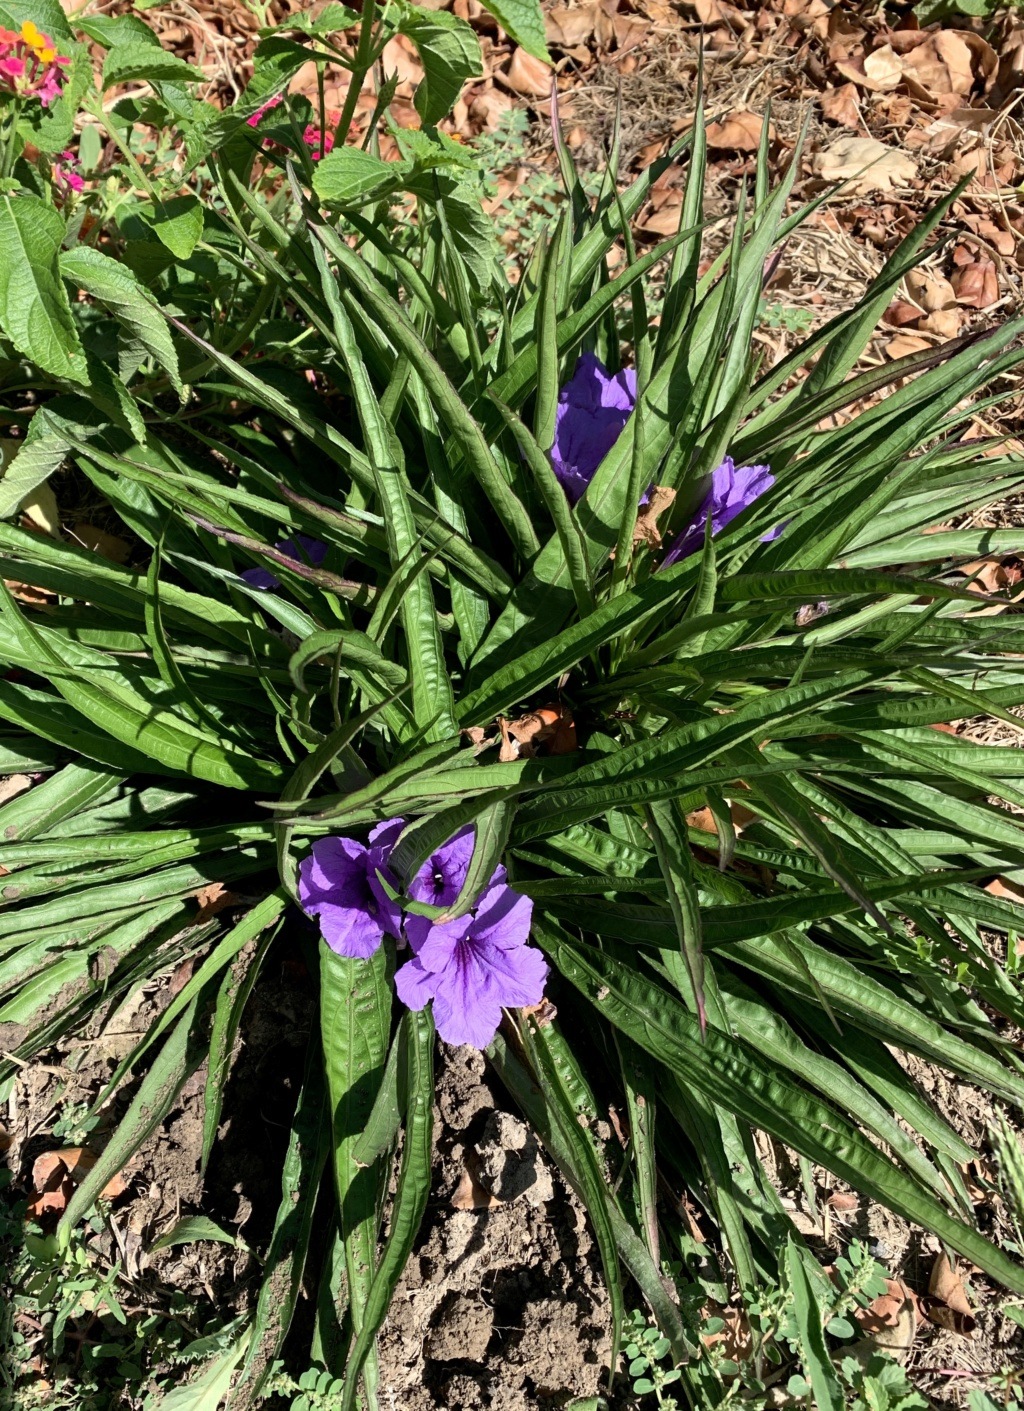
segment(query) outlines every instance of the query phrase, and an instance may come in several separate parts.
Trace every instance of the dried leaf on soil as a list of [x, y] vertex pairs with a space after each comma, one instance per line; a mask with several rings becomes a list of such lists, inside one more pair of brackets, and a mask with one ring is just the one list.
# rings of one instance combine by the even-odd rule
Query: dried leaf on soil
[[929, 1297], [926, 1303], [926, 1314], [929, 1320], [938, 1326], [962, 1336], [970, 1336], [976, 1328], [976, 1320], [959, 1275], [944, 1252], [936, 1256], [929, 1282]]
[[505, 1203], [483, 1187], [472, 1170], [467, 1166], [463, 1171], [458, 1185], [450, 1201], [451, 1206], [457, 1210], [493, 1209]]
[[238, 896], [227, 888], [223, 882], [213, 882], [201, 888], [194, 894], [199, 906], [199, 910], [195, 919], [196, 923], [204, 922], [238, 901]]
[[89, 523], [76, 523], [70, 532], [72, 538], [83, 547], [117, 564], [123, 564], [127, 561], [130, 551], [129, 544], [123, 539]]
[[861, 113], [855, 83], [847, 82], [836, 88], [830, 88], [821, 93], [820, 102], [823, 115], [827, 120], [854, 129], [859, 129], [861, 125]]
[[20, 511], [23, 516], [28, 519], [32, 527], [39, 529], [52, 537], [58, 536], [60, 531], [60, 514], [55, 494], [48, 481], [40, 485], [21, 504]]
[[[32, 1167], [31, 1180], [33, 1194], [27, 1205], [27, 1213], [34, 1218], [63, 1213], [76, 1186], [96, 1163], [97, 1155], [87, 1148], [77, 1147], [47, 1152], [37, 1157]], [[113, 1201], [123, 1194], [128, 1185], [118, 1173], [100, 1191], [100, 1199]]]
[[522, 48], [515, 48], [505, 78], [509, 87], [520, 96], [528, 98], [540, 98], [549, 96], [551, 86], [551, 69], [540, 60], [528, 54]]
[[886, 146], [874, 138], [842, 137], [833, 142], [829, 147], [814, 157], [814, 171], [825, 181], [850, 182], [845, 194], [863, 195], [874, 191], [888, 192], [905, 186], [917, 176], [916, 162], [904, 153]]
[[763, 117], [750, 111], [742, 110], [732, 114], [721, 123], [713, 122], [707, 126], [707, 143], [711, 150], [735, 152], [752, 152], [757, 150], [761, 141], [763, 126]]

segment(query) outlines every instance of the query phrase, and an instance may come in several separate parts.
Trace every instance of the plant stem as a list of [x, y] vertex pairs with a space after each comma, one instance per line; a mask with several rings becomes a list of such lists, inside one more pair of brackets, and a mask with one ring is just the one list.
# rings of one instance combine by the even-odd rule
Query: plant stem
[[364, 0], [359, 38], [351, 70], [351, 78], [342, 112], [334, 134], [336, 146], [344, 144], [347, 139], [364, 79], [375, 61], [376, 56], [373, 52], [373, 29], [377, 11], [376, 0]]
[[155, 202], [160, 203], [156, 189], [140, 165], [114, 124], [110, 120], [102, 105], [99, 96], [90, 94], [83, 103], [83, 108], [95, 118], [118, 148], [140, 186]]

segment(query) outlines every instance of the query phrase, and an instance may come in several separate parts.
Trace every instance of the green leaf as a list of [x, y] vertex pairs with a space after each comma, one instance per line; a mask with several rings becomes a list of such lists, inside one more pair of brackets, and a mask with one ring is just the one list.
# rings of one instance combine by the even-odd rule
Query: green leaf
[[264, 961], [277, 933], [268, 929], [260, 938], [253, 954], [239, 956], [226, 969], [218, 991], [210, 1037], [208, 1063], [204, 1097], [203, 1142], [200, 1169], [205, 1173], [217, 1138], [225, 1090], [243, 1012], [261, 971]]
[[58, 0], [4, 0], [0, 7], [0, 25], [17, 31], [25, 21], [31, 21], [51, 37], [68, 45], [74, 41], [74, 35], [62, 6]]
[[[385, 1068], [392, 1006], [387, 949], [383, 944], [369, 960], [352, 960], [333, 953], [321, 940], [321, 1029], [333, 1131], [334, 1168], [349, 1301], [354, 1331], [358, 1339], [366, 1320], [376, 1263], [377, 1211], [383, 1172], [380, 1160], [371, 1167], [360, 1167], [352, 1153], [370, 1117]], [[368, 1351], [364, 1375], [370, 1396], [376, 1387], [376, 1358]]]
[[390, 1227], [377, 1271], [368, 1290], [362, 1324], [348, 1359], [341, 1411], [350, 1411], [355, 1406], [360, 1374], [412, 1250], [428, 1202], [431, 1176], [434, 1088], [434, 1025], [430, 1011], [404, 1013], [399, 1036], [403, 1046], [406, 1099], [402, 1158], [390, 1214]]
[[524, 1019], [520, 1032], [547, 1107], [550, 1123], [564, 1149], [571, 1154], [574, 1184], [582, 1196], [596, 1236], [612, 1312], [612, 1340], [609, 1365], [614, 1368], [618, 1362], [625, 1309], [621, 1274], [611, 1208], [615, 1202], [592, 1137], [579, 1122], [558, 1059], [563, 1044], [552, 1024], [540, 1025], [533, 1019]]
[[179, 83], [185, 80], [203, 81], [205, 77], [202, 71], [161, 47], [142, 42], [133, 36], [125, 42], [119, 43], [109, 50], [104, 61], [102, 75], [102, 88], [105, 90], [117, 84], [140, 80], [147, 82], [170, 81]]
[[53, 207], [34, 195], [0, 192], [0, 326], [17, 349], [45, 372], [80, 384], [88, 381], [85, 357], [71, 313], [69, 301], [59, 274], [58, 257], [65, 234], [65, 222]]
[[385, 188], [396, 188], [404, 169], [404, 164], [386, 162], [369, 152], [354, 147], [341, 147], [328, 152], [315, 167], [313, 189], [322, 202], [335, 204], [361, 203], [373, 193], [379, 193]]
[[195, 196], [183, 195], [161, 202], [149, 216], [154, 232], [163, 245], [179, 260], [189, 260], [203, 232], [204, 222], [203, 206]]
[[249, 1335], [247, 1330], [238, 1341], [212, 1360], [204, 1372], [196, 1379], [188, 1383], [176, 1385], [153, 1401], [153, 1411], [217, 1411], [230, 1388], [235, 1369], [247, 1346]]
[[80, 245], [61, 252], [59, 260], [61, 275], [106, 305], [132, 336], [166, 373], [180, 398], [184, 397], [177, 356], [166, 321], [152, 297], [126, 265], [89, 246]]
[[303, 1278], [310, 1252], [314, 1213], [320, 1192], [322, 1173], [327, 1162], [330, 1136], [320, 1039], [314, 1028], [308, 1042], [305, 1074], [292, 1120], [288, 1146], [281, 1172], [281, 1195], [256, 1306], [249, 1350], [228, 1404], [232, 1411], [245, 1411], [259, 1403], [260, 1392], [283, 1345], [302, 1294]]
[[786, 1247], [786, 1266], [805, 1377], [810, 1381], [816, 1411], [842, 1411], [846, 1401], [836, 1373], [830, 1359], [823, 1334], [821, 1310], [815, 1295], [815, 1288], [806, 1266], [809, 1254], [791, 1238]]
[[564, 976], [584, 994], [606, 1020], [621, 1028], [659, 1061], [666, 1064], [679, 1079], [754, 1126], [762, 1128], [911, 1221], [931, 1229], [947, 1243], [1014, 1291], [1024, 1292], [1024, 1271], [974, 1229], [951, 1216], [938, 1200], [884, 1156], [835, 1108], [813, 1098], [745, 1045], [709, 1026], [702, 1044], [698, 1022], [669, 994], [653, 990], [650, 981], [599, 950], [579, 948], [564, 932], [556, 933], [534, 923], [534, 934]]
[[434, 126], [449, 113], [456, 101], [466, 80], [482, 73], [479, 43], [473, 30], [467, 22], [444, 10], [428, 10], [407, 4], [401, 11], [398, 32], [414, 41], [424, 67], [424, 77], [418, 85], [414, 100], [416, 109], [425, 125]]
[[154, 1252], [181, 1244], [188, 1244], [200, 1241], [213, 1241], [232, 1245], [236, 1245], [236, 1237], [225, 1230], [207, 1216], [191, 1216], [180, 1218], [170, 1230], [153, 1242], [149, 1249]]
[[539, 0], [483, 0], [484, 6], [498, 21], [507, 34], [528, 53], [550, 64], [551, 59], [547, 50], [544, 19]]

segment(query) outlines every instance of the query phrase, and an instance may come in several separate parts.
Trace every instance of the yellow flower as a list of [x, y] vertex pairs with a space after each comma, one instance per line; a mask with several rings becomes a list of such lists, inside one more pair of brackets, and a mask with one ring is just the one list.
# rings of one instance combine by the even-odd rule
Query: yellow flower
[[36, 48], [45, 43], [44, 37], [38, 29], [34, 22], [27, 20], [22, 23], [21, 30], [21, 36], [31, 47]]

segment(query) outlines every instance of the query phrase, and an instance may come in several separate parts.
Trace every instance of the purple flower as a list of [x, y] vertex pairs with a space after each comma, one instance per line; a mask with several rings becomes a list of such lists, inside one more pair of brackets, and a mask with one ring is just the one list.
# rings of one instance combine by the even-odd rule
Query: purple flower
[[[765, 465], [735, 467], [732, 457], [727, 457], [712, 473], [711, 485], [704, 500], [687, 527], [678, 537], [663, 561], [663, 566], [667, 566], [701, 549], [705, 539], [705, 526], [710, 516], [712, 534], [717, 534], [737, 516], [775, 483], [769, 467]], [[765, 542], [777, 537], [784, 526], [780, 525], [762, 537]]]
[[[327, 544], [304, 535], [297, 535], [274, 545], [277, 550], [297, 562], [318, 566], [322, 564], [327, 554]], [[281, 587], [280, 580], [266, 568], [259, 567], [243, 571], [239, 576], [251, 586], [261, 589], [273, 590]]]
[[528, 946], [533, 901], [499, 881], [483, 894], [475, 914], [431, 927], [420, 941], [409, 937], [416, 955], [395, 973], [397, 995], [410, 1009], [419, 1010], [432, 1000], [437, 1031], [447, 1043], [485, 1048], [495, 1036], [503, 1007], [538, 1003], [542, 997], [548, 968], [540, 952]]
[[[464, 884], [475, 845], [475, 833], [472, 826], [467, 826], [432, 854], [409, 884], [408, 895], [413, 901], [448, 908], [456, 901]], [[433, 924], [429, 918], [411, 913], [405, 917], [405, 932], [415, 951], [423, 944]], [[505, 868], [499, 866], [489, 879], [488, 887], [492, 887], [506, 878]]]
[[587, 352], [580, 357], [573, 378], [560, 391], [556, 413], [555, 436], [551, 454], [552, 466], [571, 503], [579, 500], [603, 459], [618, 438], [636, 402], [636, 373], [628, 368], [612, 376], [593, 353]]
[[388, 895], [377, 876], [378, 869], [394, 883], [385, 866], [395, 841], [403, 826], [402, 820], [392, 820], [377, 826], [370, 834], [368, 847], [348, 838], [323, 838], [314, 842], [311, 855], [301, 862], [298, 893], [301, 906], [307, 914], [319, 916], [321, 933], [328, 946], [340, 955], [364, 959], [376, 953], [385, 933], [400, 938], [401, 914], [399, 907]]

